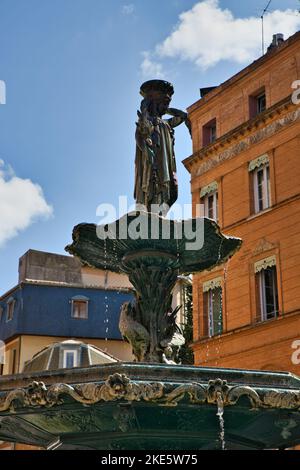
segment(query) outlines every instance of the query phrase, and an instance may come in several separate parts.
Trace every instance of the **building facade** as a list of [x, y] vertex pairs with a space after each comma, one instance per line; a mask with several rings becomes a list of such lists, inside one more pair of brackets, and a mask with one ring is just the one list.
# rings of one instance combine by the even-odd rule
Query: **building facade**
[[[19, 261], [19, 277], [17, 285], [0, 297], [0, 342], [0, 371], [0, 375], [13, 374], [22, 372], [27, 361], [52, 343], [61, 342], [71, 338], [92, 344], [121, 361], [133, 361], [130, 345], [122, 339], [119, 329], [119, 320], [121, 305], [125, 302], [133, 299], [132, 287], [126, 275], [82, 266], [78, 260], [72, 257], [30, 250]], [[183, 305], [185, 301], [185, 285], [191, 281], [187, 278], [181, 277], [178, 281], [173, 292], [173, 306]], [[178, 323], [184, 325], [184, 308], [182, 307], [178, 316]]]
[[5, 357], [5, 363], [0, 365], [1, 374], [14, 374], [23, 371], [24, 365], [37, 353], [52, 343], [59, 342], [72, 338], [89, 343], [107, 352], [119, 360], [125, 361], [132, 360], [131, 347], [122, 339], [118, 326], [120, 310], [122, 303], [131, 299], [130, 284], [126, 276], [84, 267], [75, 259], [71, 257], [30, 250], [19, 260], [19, 280], [17, 285], [0, 297], [0, 340], [4, 341]]
[[296, 92], [297, 82], [300, 78], [300, 32], [285, 41], [273, 41], [274, 45], [269, 52], [220, 86], [202, 90], [202, 98], [188, 109], [192, 125], [193, 155], [183, 162], [190, 173], [194, 215], [204, 214], [217, 221], [223, 233], [243, 238], [242, 248], [227, 264], [194, 276], [193, 291], [194, 344], [195, 363], [200, 365], [255, 369], [285, 370], [300, 374], [300, 132], [300, 107]]

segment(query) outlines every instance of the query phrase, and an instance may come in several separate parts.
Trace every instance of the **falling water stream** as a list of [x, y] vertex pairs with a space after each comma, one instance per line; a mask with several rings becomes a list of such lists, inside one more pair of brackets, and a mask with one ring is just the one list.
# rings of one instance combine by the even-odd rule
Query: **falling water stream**
[[[216, 347], [216, 357], [215, 366], [217, 366], [220, 353], [220, 347], [221, 335], [223, 323], [222, 313], [223, 309], [222, 300], [222, 295], [221, 293], [220, 301], [220, 305], [218, 319], [217, 325], [218, 337]], [[221, 259], [222, 253], [222, 248], [224, 240], [222, 239], [219, 246], [218, 253], [218, 257], [217, 261], [218, 263]], [[214, 304], [214, 299], [215, 295], [214, 294], [214, 289], [212, 294], [213, 298], [213, 306]]]
[[174, 229], [176, 244], [176, 248], [177, 252], [176, 254], [177, 258], [177, 262], [178, 268], [177, 274], [179, 277], [180, 271], [179, 273], [180, 259], [179, 241], [179, 239], [178, 226], [177, 227], [176, 220], [174, 224]]
[[[220, 356], [221, 336], [225, 328], [227, 327], [228, 317], [226, 298], [224, 300], [223, 297], [224, 293], [225, 295], [226, 289], [228, 271], [230, 263], [230, 257], [224, 265], [223, 274], [223, 291], [220, 298], [220, 307], [218, 319], [218, 334], [216, 346], [216, 361], [215, 366], [219, 365], [218, 364], [218, 360]], [[220, 259], [221, 253], [221, 248], [223, 240], [222, 241], [219, 248], [219, 253], [218, 255]], [[214, 298], [214, 293], [213, 296]]]
[[[226, 292], [227, 282], [228, 271], [229, 269], [231, 258], [229, 258], [225, 264], [224, 269], [224, 292]], [[224, 305], [225, 311], [226, 326], [227, 328], [228, 316], [227, 306], [226, 297], [225, 299]]]
[[217, 392], [217, 406], [218, 408], [217, 415], [219, 419], [220, 432], [219, 435], [221, 446], [221, 450], [226, 450], [225, 433], [224, 411], [224, 404], [222, 396], [220, 392]]
[[218, 263], [221, 259], [222, 252], [222, 248], [224, 240], [225, 239], [222, 239], [219, 246], [218, 253], [218, 257], [217, 261]]
[[[104, 285], [105, 296], [104, 299], [105, 309], [104, 314], [105, 334], [105, 341], [107, 345], [108, 338], [108, 329], [109, 329], [108, 325], [109, 321], [108, 316], [108, 297], [107, 293], [108, 281], [107, 260], [107, 240], [105, 237], [104, 242], [104, 268], [105, 272]], [[107, 346], [105, 348], [105, 352], [107, 352]]]

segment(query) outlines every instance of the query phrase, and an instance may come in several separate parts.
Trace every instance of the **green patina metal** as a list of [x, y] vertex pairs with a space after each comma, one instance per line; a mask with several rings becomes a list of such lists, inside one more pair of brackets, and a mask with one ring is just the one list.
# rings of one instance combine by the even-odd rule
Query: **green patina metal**
[[[119, 326], [123, 337], [131, 344], [134, 357], [137, 362], [164, 363], [175, 364], [178, 360], [179, 350], [186, 341], [175, 319], [180, 306], [172, 310], [172, 292], [179, 274], [189, 274], [213, 268], [229, 259], [241, 246], [241, 240], [233, 237], [224, 237], [215, 221], [205, 218], [197, 218], [181, 221], [170, 220], [159, 215], [166, 215], [177, 199], [178, 191], [174, 145], [174, 128], [184, 122], [191, 132], [190, 123], [186, 112], [169, 107], [174, 90], [172, 83], [161, 80], [149, 80], [142, 85], [140, 91], [143, 98], [138, 116], [136, 133], [135, 184], [134, 194], [137, 205], [137, 210], [110, 224], [97, 226], [92, 224], [80, 224], [73, 229], [73, 243], [66, 247], [67, 251], [91, 267], [126, 273], [135, 290], [135, 302], [127, 303], [122, 306]], [[172, 115], [169, 120], [162, 119], [165, 114]]]
[[[126, 263], [126, 257], [142, 253], [145, 249], [149, 255], [151, 251], [164, 253], [164, 257], [169, 255], [170, 261], [176, 259], [177, 263], [174, 263], [174, 269], [180, 274], [196, 273], [223, 263], [239, 249], [242, 242], [239, 238], [226, 236], [222, 234], [219, 227], [213, 220], [206, 218], [193, 219], [182, 221], [170, 220], [153, 213], [149, 213], [142, 211], [127, 214], [115, 222], [102, 226], [97, 226], [93, 224], [79, 224], [73, 230], [73, 243], [67, 246], [66, 250], [80, 259], [84, 264], [101, 269], [107, 269], [114, 272], [129, 272]], [[136, 230], [133, 235], [137, 234], [140, 226], [140, 237], [134, 240], [132, 231]], [[102, 236], [106, 232], [106, 239]]]
[[135, 303], [124, 304], [121, 311], [120, 326], [121, 333], [130, 343], [136, 360], [140, 362], [160, 362], [175, 363], [181, 346], [185, 343], [183, 336], [176, 323], [177, 308], [172, 312], [172, 293], [179, 274], [193, 273], [212, 268], [226, 261], [240, 248], [241, 240], [237, 238], [224, 236], [215, 222], [206, 218], [178, 221], [170, 220], [153, 213], [140, 211], [126, 215], [112, 224], [101, 226], [90, 224], [80, 224], [73, 229], [73, 244], [66, 247], [68, 252], [78, 257], [83, 263], [93, 267], [126, 273], [135, 290]]
[[112, 365], [96, 366], [83, 369], [63, 370], [0, 378], [0, 440], [14, 441], [46, 447], [56, 442], [59, 448], [76, 448], [120, 450], [176, 450], [221, 449], [219, 422], [217, 414], [217, 404], [221, 400], [224, 410], [226, 449], [248, 449], [287, 448], [300, 443], [300, 379], [293, 374], [181, 366], [134, 364], [119, 363]]

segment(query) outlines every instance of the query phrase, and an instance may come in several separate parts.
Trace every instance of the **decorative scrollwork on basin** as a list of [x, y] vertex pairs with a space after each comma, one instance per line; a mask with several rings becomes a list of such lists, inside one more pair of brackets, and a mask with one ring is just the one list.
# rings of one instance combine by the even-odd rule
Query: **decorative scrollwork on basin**
[[34, 407], [41, 406], [50, 407], [54, 405], [58, 405], [63, 402], [56, 396], [51, 393], [51, 386], [48, 390], [43, 382], [38, 382], [34, 381], [25, 389], [17, 389], [8, 393], [4, 398], [0, 399], [0, 412], [2, 411], [11, 410], [13, 413], [17, 405], [23, 407]]
[[162, 397], [164, 392], [164, 387], [162, 383], [139, 383], [132, 381], [124, 374], [115, 373], [108, 378], [105, 383], [101, 385], [93, 384], [94, 383], [79, 385], [74, 387], [77, 397], [73, 394], [72, 396], [78, 401], [88, 404], [92, 404], [101, 401], [111, 401], [123, 399], [127, 401], [155, 401]]
[[169, 393], [165, 394], [163, 404], [167, 406], [176, 406], [179, 402], [183, 400], [187, 397], [189, 402], [193, 404], [201, 404], [205, 402], [207, 398], [207, 391], [205, 386], [198, 383], [191, 383], [189, 384], [184, 384], [177, 387]]
[[252, 408], [275, 408], [300, 410], [300, 391], [294, 390], [285, 390], [255, 389], [249, 386], [241, 385], [229, 385], [226, 380], [219, 379], [211, 380], [207, 383], [184, 383], [180, 385], [168, 382], [138, 382], [131, 380], [124, 374], [115, 373], [107, 378], [104, 383], [87, 383], [75, 385], [63, 384], [55, 384], [48, 387], [42, 382], [34, 382], [27, 387], [8, 392], [0, 398], [0, 412], [9, 410], [13, 412], [18, 408], [51, 407], [62, 404], [67, 397], [71, 398], [75, 401], [84, 405], [92, 405], [99, 402], [122, 401], [132, 402], [141, 401], [155, 403], [162, 406], [176, 406], [180, 403], [185, 403], [197, 405], [205, 404], [229, 406], [237, 404], [241, 397], [245, 397], [249, 400]]
[[226, 380], [217, 379], [213, 381], [211, 379], [208, 384], [207, 395], [207, 402], [213, 404], [217, 404], [221, 398], [223, 405], [234, 405], [238, 402], [241, 397], [247, 397], [251, 404], [252, 408], [258, 408], [261, 404], [261, 400], [257, 392], [252, 388], [248, 386], [239, 385], [235, 386], [229, 386]]
[[108, 377], [104, 384], [89, 383], [72, 386], [67, 384], [56, 384], [52, 385], [47, 389], [46, 385], [42, 382], [34, 382], [25, 389], [19, 389], [10, 392], [0, 400], [0, 412], [8, 410], [14, 411], [16, 407], [51, 407], [63, 403], [62, 396], [68, 396], [76, 401], [85, 405], [91, 405], [101, 401], [113, 401], [123, 399], [127, 401], [143, 401], [153, 402], [161, 398], [164, 393], [164, 385], [161, 383], [138, 383], [130, 380], [126, 375], [117, 373]]
[[263, 398], [263, 402], [264, 406], [275, 408], [280, 408], [289, 409], [300, 410], [300, 391], [288, 391], [284, 390], [282, 391], [274, 390], [270, 390], [264, 394]]

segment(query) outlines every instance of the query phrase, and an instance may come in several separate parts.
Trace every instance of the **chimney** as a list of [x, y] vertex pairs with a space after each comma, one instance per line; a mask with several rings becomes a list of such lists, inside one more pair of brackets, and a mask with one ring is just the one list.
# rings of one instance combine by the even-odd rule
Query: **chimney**
[[276, 46], [278, 46], [284, 42], [284, 35], [282, 33], [278, 33], [273, 35], [273, 40], [272, 44]]
[[269, 52], [275, 48], [276, 48], [282, 44], [283, 42], [284, 44], [284, 35], [282, 33], [278, 33], [273, 35], [273, 38], [272, 42], [268, 48], [268, 52]]
[[218, 87], [214, 86], [212, 87], [200, 88], [200, 95], [202, 99], [205, 95], [206, 95], [212, 91], [216, 88]]

